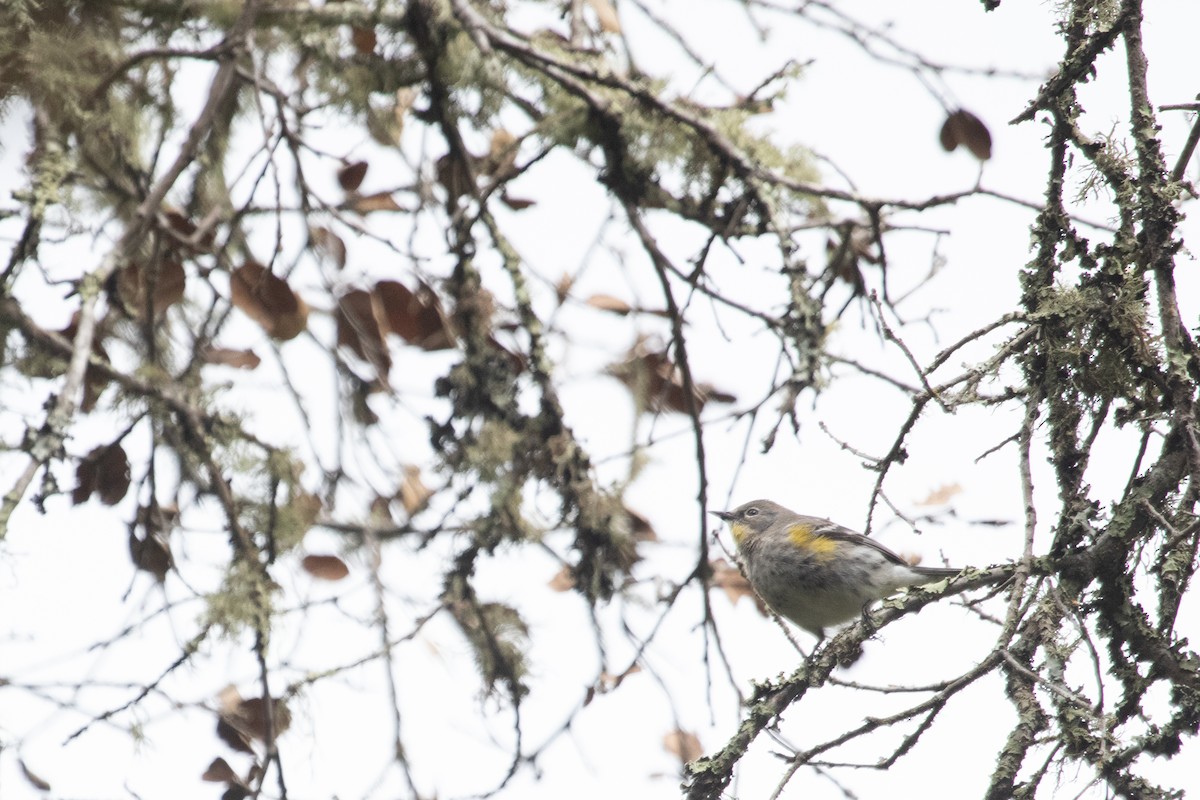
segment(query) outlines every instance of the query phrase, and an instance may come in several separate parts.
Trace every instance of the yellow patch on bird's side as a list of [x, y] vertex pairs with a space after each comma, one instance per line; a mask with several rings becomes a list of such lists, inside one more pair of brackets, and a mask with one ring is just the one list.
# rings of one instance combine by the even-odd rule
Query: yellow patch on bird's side
[[834, 540], [815, 534], [812, 526], [803, 524], [796, 524], [788, 527], [788, 537], [791, 543], [798, 548], [815, 554], [828, 556], [834, 554], [837, 549], [837, 544]]

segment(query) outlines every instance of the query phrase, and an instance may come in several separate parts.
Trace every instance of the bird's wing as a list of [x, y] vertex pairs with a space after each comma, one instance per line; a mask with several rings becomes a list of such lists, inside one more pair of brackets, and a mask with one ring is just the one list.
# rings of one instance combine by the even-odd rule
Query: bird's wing
[[895, 564], [912, 568], [912, 564], [885, 546], [869, 537], [826, 519], [811, 517], [805, 517], [800, 524], [810, 526], [813, 535], [837, 541], [842, 541], [875, 549], [889, 561]]

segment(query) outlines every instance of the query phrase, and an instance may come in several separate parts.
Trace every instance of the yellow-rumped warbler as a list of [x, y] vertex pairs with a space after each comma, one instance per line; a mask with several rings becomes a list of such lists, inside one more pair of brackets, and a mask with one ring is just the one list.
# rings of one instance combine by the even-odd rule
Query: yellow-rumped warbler
[[959, 569], [914, 566], [878, 542], [825, 519], [798, 514], [768, 500], [754, 500], [728, 512], [712, 512], [729, 523], [751, 586], [773, 610], [823, 640], [824, 628], [849, 621], [864, 611], [871, 602], [887, 597], [903, 587], [927, 584], [959, 574]]

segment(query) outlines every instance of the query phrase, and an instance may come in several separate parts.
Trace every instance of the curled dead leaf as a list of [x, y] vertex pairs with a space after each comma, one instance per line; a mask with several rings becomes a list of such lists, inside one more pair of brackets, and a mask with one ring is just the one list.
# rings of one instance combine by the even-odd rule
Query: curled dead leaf
[[98, 493], [102, 502], [107, 505], [114, 505], [124, 498], [130, 486], [130, 466], [126, 453], [118, 441], [109, 445], [96, 447], [78, 462], [76, 473], [77, 484], [72, 494], [73, 504], [78, 505], [86, 501], [94, 493]]
[[629, 314], [633, 309], [629, 303], [614, 296], [600, 293], [591, 295], [585, 302], [591, 307], [623, 315]]
[[434, 351], [452, 348], [456, 340], [450, 323], [434, 290], [422, 280], [415, 291], [396, 281], [385, 280], [377, 283], [374, 290], [381, 303], [387, 330], [398, 335], [407, 342], [428, 351]]
[[694, 383], [692, 387], [693, 404], [688, 402], [681, 371], [672, 363], [666, 352], [655, 349], [646, 340], [639, 340], [631, 350], [626, 360], [609, 365], [606, 372], [621, 381], [632, 393], [639, 411], [690, 413], [693, 407], [698, 414], [708, 402], [731, 403], [736, 402], [735, 396], [706, 383]]
[[163, 205], [162, 218], [170, 232], [186, 242], [175, 240], [172, 244], [183, 245], [183, 249], [193, 252], [201, 252], [208, 251], [212, 246], [215, 240], [215, 232], [212, 227], [208, 227], [198, 238], [199, 227], [179, 209]]
[[337, 170], [337, 179], [339, 184], [344, 191], [349, 192], [357, 191], [364, 179], [368, 168], [367, 162], [363, 161], [357, 161], [344, 164]]
[[647, 518], [640, 514], [626, 507], [625, 511], [629, 518], [632, 534], [635, 540], [641, 542], [650, 542], [659, 541], [656, 532]]
[[232, 272], [230, 281], [232, 304], [260, 324], [271, 338], [284, 341], [294, 338], [307, 327], [308, 306], [290, 287], [287, 282], [256, 261], [250, 260]]
[[359, 357], [374, 366], [381, 381], [386, 383], [392, 362], [385, 339], [388, 329], [381, 302], [373, 293], [355, 288], [338, 297], [335, 309], [335, 321], [338, 346], [347, 347]]
[[574, 588], [576, 584], [576, 580], [572, 568], [568, 565], [563, 565], [560, 569], [548, 583], [549, 588], [557, 592], [565, 592]]
[[670, 753], [678, 758], [682, 764], [687, 764], [703, 756], [703, 749], [700, 741], [695, 734], [677, 728], [665, 735], [663, 739], [663, 747]]
[[217, 732], [219, 737], [237, 751], [253, 753], [250, 740], [266, 741], [269, 733], [276, 738], [290, 727], [291, 715], [283, 698], [273, 698], [269, 704], [263, 697], [242, 698], [236, 688], [228, 685], [218, 696], [219, 703]]
[[574, 284], [575, 279], [573, 275], [564, 272], [555, 286], [557, 302], [561, 305], [569, 297], [570, 291]]
[[961, 108], [949, 114], [942, 127], [939, 134], [940, 143], [947, 152], [952, 151], [962, 144], [981, 162], [990, 159], [992, 152], [992, 139], [987, 126], [974, 114]]
[[210, 764], [201, 777], [202, 781], [225, 783], [240, 783], [240, 778], [224, 758], [217, 757]]
[[935, 489], [925, 498], [916, 504], [922, 506], [942, 505], [948, 502], [955, 496], [962, 492], [962, 488], [960, 484], [956, 482], [955, 483], [945, 484]]
[[252, 350], [223, 348], [206, 348], [200, 354], [202, 361], [209, 364], [229, 366], [234, 368], [252, 370], [261, 364], [261, 359]]
[[309, 229], [308, 247], [318, 257], [332, 264], [339, 270], [344, 269], [347, 259], [347, 248], [343, 239], [327, 227], [321, 226], [316, 226]]
[[165, 577], [174, 564], [172, 554], [165, 536], [160, 533], [152, 533], [143, 538], [139, 538], [135, 529], [131, 528], [129, 532], [128, 542], [131, 558], [136, 569], [151, 573], [160, 584], [165, 582]]
[[533, 206], [537, 202], [531, 199], [515, 197], [511, 195], [506, 191], [500, 193], [500, 200], [509, 208], [515, 211], [521, 211]]
[[305, 556], [302, 561], [302, 567], [314, 577], [329, 581], [339, 581], [349, 576], [349, 568], [339, 557], [330, 555], [310, 555]]
[[360, 215], [378, 211], [405, 211], [404, 207], [396, 201], [391, 192], [383, 191], [367, 195], [356, 197], [349, 204], [351, 209]]
[[422, 481], [420, 468], [412, 465], [404, 465], [404, 476], [398, 491], [398, 496], [405, 510], [410, 517], [424, 508], [434, 493]]
[[200, 359], [206, 363], [212, 363], [237, 369], [253, 369], [263, 362], [252, 350], [236, 350], [228, 348], [206, 348], [200, 351]]
[[251, 742], [251, 738], [246, 734], [238, 729], [223, 717], [219, 717], [216, 728], [216, 736], [237, 752], [255, 754]]
[[399, 136], [403, 129], [406, 117], [413, 106], [418, 96], [417, 90], [411, 87], [403, 87], [396, 90], [394, 97], [393, 115], [396, 128], [396, 139], [399, 140]]

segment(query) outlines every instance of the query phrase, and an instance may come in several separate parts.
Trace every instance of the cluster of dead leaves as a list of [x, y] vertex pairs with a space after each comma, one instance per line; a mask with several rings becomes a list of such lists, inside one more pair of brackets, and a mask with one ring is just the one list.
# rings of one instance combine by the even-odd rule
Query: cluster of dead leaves
[[276, 738], [290, 726], [291, 714], [282, 698], [274, 698], [268, 704], [263, 697], [243, 698], [235, 686], [229, 685], [218, 696], [218, 704], [216, 733], [219, 738], [237, 752], [247, 753], [257, 758], [246, 776], [240, 776], [222, 756], [215, 758], [202, 775], [202, 780], [226, 784], [226, 790], [221, 800], [240, 800], [252, 794], [252, 785], [263, 775], [252, 742], [265, 742], [269, 738]]
[[264, 697], [243, 698], [235, 686], [229, 685], [218, 694], [218, 702], [216, 735], [235, 751], [254, 755], [253, 742], [266, 742], [269, 737], [276, 738], [289, 728], [291, 721], [291, 714], [283, 698], [272, 698], [269, 703]]
[[623, 361], [614, 363], [607, 368], [608, 373], [622, 382], [632, 393], [639, 410], [657, 412], [699, 413], [709, 402], [726, 403], [736, 403], [736, 397], [707, 383], [692, 383], [690, 403], [681, 372], [665, 350], [654, 346], [647, 339], [639, 339]]
[[353, 289], [342, 294], [337, 300], [335, 315], [338, 345], [348, 348], [363, 360], [373, 365], [385, 383], [392, 363], [386, 339], [389, 334], [394, 334], [407, 343], [427, 351], [445, 350], [455, 346], [456, 338], [449, 319], [432, 287], [420, 280], [415, 291], [395, 280], [381, 280], [369, 289]]
[[381, 191], [363, 195], [359, 190], [369, 168], [368, 162], [362, 161], [346, 162], [338, 170], [336, 175], [339, 185], [345, 193], [345, 206], [356, 213], [363, 215], [374, 212], [383, 211], [395, 212], [407, 210], [395, 200], [392, 191]]

